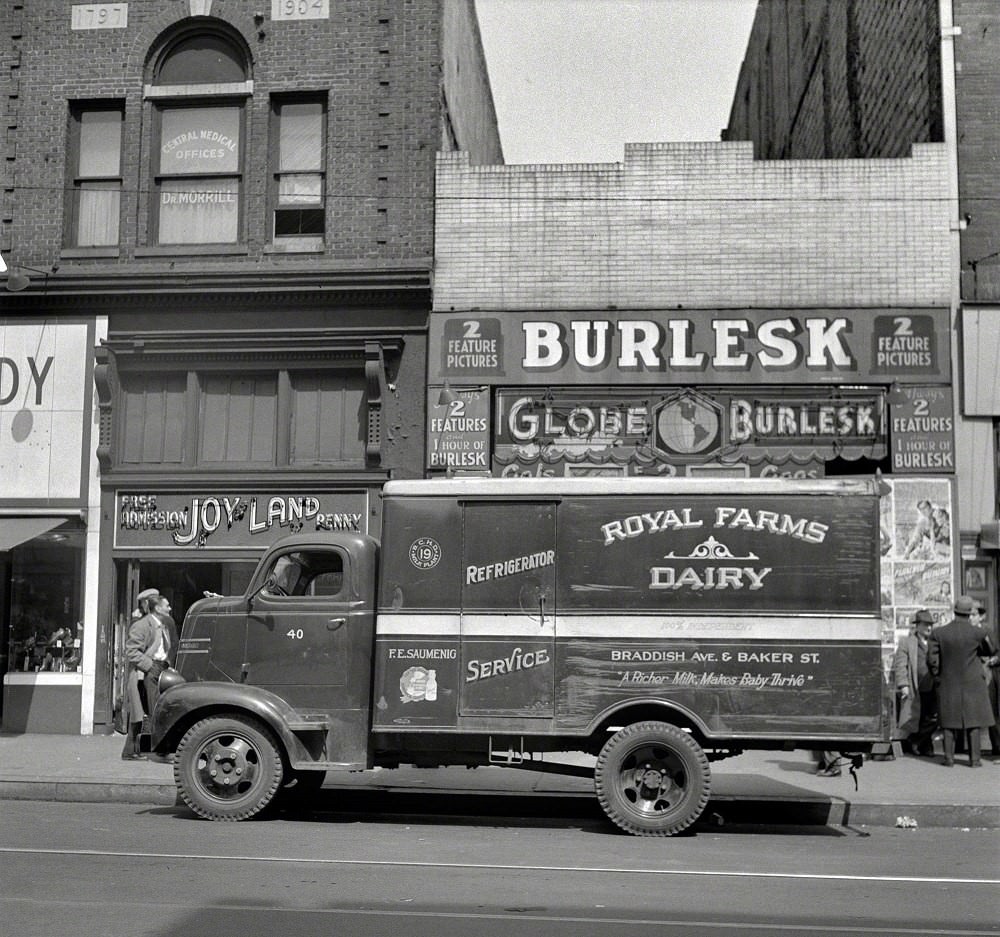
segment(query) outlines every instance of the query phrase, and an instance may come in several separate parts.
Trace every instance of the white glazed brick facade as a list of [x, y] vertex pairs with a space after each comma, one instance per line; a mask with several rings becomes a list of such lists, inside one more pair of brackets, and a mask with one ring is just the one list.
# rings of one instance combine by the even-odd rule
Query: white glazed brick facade
[[434, 310], [601, 309], [613, 306], [632, 309], [854, 306], [948, 306], [950, 299], [950, 244], [945, 146], [938, 144], [914, 145], [911, 157], [902, 159], [754, 161], [751, 142], [627, 144], [624, 163], [472, 166], [464, 152], [438, 156]]

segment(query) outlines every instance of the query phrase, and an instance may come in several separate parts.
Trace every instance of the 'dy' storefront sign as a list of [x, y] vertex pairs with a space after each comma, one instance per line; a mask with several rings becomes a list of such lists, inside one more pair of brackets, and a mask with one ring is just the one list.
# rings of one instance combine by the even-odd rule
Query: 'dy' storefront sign
[[554, 311], [494, 315], [435, 313], [431, 321], [431, 382], [483, 384], [598, 384], [805, 383], [885, 383], [891, 379], [913, 383], [946, 383], [951, 379], [948, 309], [924, 308], [874, 312], [865, 309], [652, 311], [593, 313]]
[[282, 536], [292, 533], [315, 531], [367, 532], [368, 494], [363, 490], [319, 494], [221, 493], [190, 494], [139, 492], [119, 492], [116, 499], [115, 548], [146, 549], [178, 548], [195, 549], [264, 548]]
[[81, 502], [87, 456], [91, 374], [89, 366], [94, 342], [94, 322], [18, 318], [0, 320], [0, 500], [47, 499]]

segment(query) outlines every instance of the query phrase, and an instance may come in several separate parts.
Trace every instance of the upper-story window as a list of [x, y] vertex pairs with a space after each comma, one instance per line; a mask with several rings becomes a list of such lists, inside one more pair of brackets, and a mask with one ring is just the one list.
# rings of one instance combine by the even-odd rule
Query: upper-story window
[[273, 210], [273, 236], [275, 240], [289, 238], [322, 238], [325, 230], [325, 128], [326, 106], [325, 96], [298, 96], [293, 98], [275, 98], [272, 102], [272, 148], [273, 184], [271, 190]]
[[167, 48], [157, 64], [147, 96], [153, 98], [155, 125], [152, 178], [155, 195], [151, 220], [156, 243], [163, 245], [207, 244], [235, 244], [241, 240], [245, 164], [243, 115], [250, 90], [245, 53], [232, 39], [213, 33], [184, 35]]
[[93, 247], [113, 246], [118, 244], [122, 185], [121, 162], [123, 106], [117, 102], [89, 105], [74, 105], [71, 110], [69, 159], [71, 192], [67, 221], [66, 242], [74, 247]]

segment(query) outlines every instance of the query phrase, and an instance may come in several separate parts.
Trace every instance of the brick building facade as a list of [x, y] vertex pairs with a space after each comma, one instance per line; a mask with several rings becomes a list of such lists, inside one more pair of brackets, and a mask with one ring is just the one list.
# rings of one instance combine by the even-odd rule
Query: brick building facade
[[780, 159], [907, 156], [913, 143], [943, 140], [950, 150], [951, 177], [939, 197], [951, 204], [953, 248], [950, 268], [955, 337], [958, 532], [961, 543], [959, 570], [963, 589], [985, 600], [995, 629], [998, 611], [997, 562], [1000, 544], [1000, 394], [995, 365], [1000, 349], [1000, 28], [1000, 6], [991, 0], [825, 0], [804, 4], [794, 0], [760, 0], [724, 139], [753, 141], [758, 157]]
[[[0, 84], [5, 116], [0, 251], [10, 268], [0, 330], [6, 338], [3, 354], [40, 385], [36, 396], [0, 383], [0, 434], [20, 420], [7, 458], [20, 479], [32, 475], [32, 452], [63, 458], [55, 415], [45, 425], [32, 410], [78, 414], [81, 467], [68, 498], [50, 484], [0, 502], [0, 643], [7, 649], [3, 724], [13, 728], [110, 731], [121, 695], [123, 639], [138, 590], [154, 585], [168, 595], [178, 618], [203, 591], [239, 591], [263, 546], [304, 524], [376, 531], [383, 480], [422, 474], [427, 315], [430, 307], [435, 153], [461, 147], [482, 162], [503, 162], [472, 0], [335, 0], [251, 5], [233, 0], [78, 5], [4, 0]], [[72, 407], [50, 402], [41, 389], [44, 362], [51, 368], [46, 388], [58, 390], [69, 360], [63, 326], [82, 319], [91, 331], [88, 377], [74, 381]], [[19, 584], [26, 574], [61, 577], [65, 599], [47, 605]], [[58, 629], [75, 652], [52, 655], [51, 638]], [[56, 555], [63, 542], [76, 545], [72, 560]]]

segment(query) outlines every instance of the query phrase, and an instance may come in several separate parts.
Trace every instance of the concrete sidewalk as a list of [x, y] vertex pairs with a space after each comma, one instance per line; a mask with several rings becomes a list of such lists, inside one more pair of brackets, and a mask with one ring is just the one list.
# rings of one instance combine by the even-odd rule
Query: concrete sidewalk
[[[858, 774], [858, 791], [847, 769], [839, 778], [817, 778], [807, 752], [753, 752], [712, 763], [712, 798], [706, 813], [730, 823], [758, 823], [895, 826], [899, 817], [911, 817], [920, 827], [963, 827], [1000, 829], [1000, 758], [985, 756], [982, 768], [972, 769], [962, 762], [949, 769], [930, 759], [907, 756], [890, 761], [868, 760]], [[0, 733], [0, 799], [102, 802], [171, 805], [177, 803], [171, 766], [142, 761], [124, 762], [120, 759], [123, 736], [74, 736]], [[540, 798], [593, 798], [593, 780], [498, 767], [422, 769], [403, 767], [391, 770], [327, 774], [324, 789], [415, 794], [419, 792], [467, 796], [509, 796]], [[588, 764], [585, 758], [566, 757], [571, 763]]]

